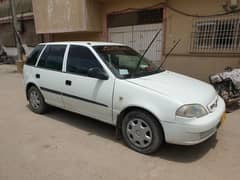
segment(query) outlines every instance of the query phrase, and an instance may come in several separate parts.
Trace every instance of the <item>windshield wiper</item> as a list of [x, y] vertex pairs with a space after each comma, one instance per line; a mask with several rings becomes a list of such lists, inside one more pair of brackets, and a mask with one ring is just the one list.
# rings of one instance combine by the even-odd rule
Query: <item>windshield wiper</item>
[[161, 28], [155, 35], [151, 42], [150, 43], [147, 48], [144, 52], [142, 56], [140, 57], [137, 65], [135, 69], [132, 74], [132, 78], [133, 77], [137, 74], [136, 73], [138, 70], [143, 59], [148, 51], [152, 45], [153, 43], [156, 39], [162, 30]]

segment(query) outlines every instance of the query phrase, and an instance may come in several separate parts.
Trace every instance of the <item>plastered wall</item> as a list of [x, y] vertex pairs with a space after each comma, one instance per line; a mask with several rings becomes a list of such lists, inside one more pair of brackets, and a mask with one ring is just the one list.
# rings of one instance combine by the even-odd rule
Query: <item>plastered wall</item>
[[36, 26], [37, 33], [54, 33], [73, 32], [82, 31], [80, 32], [88, 31], [97, 32], [101, 31], [102, 27], [101, 18], [101, 3], [97, 2], [93, 0], [39, 0], [33, 0], [33, 7], [34, 15]]
[[[226, 66], [234, 66], [232, 67], [240, 66], [240, 59], [239, 55], [223, 54], [192, 54], [189, 52], [190, 40], [192, 29], [193, 18], [184, 16], [165, 8], [165, 16], [166, 18], [164, 36], [164, 51], [165, 55], [177, 40], [181, 39], [181, 42], [169, 57], [165, 65], [166, 68], [184, 74], [203, 80], [207, 81], [210, 74], [222, 71]], [[165, 2], [164, 0], [120, 0], [98, 0], [102, 8], [99, 16], [101, 24], [101, 31], [94, 33], [87, 32], [63, 33], [53, 34], [53, 41], [70, 40], [85, 40], [106, 41], [108, 40], [107, 33], [106, 19], [107, 15], [113, 12], [123, 10], [129, 8], [142, 8], [151, 6], [155, 4]], [[223, 12], [222, 4], [226, 1], [224, 0], [176, 0], [168, 0], [169, 5], [188, 13], [201, 15], [218, 13]], [[88, 21], [89, 26], [94, 26], [94, 21]], [[93, 17], [88, 19], [94, 19]], [[93, 13], [91, 16], [94, 17]]]

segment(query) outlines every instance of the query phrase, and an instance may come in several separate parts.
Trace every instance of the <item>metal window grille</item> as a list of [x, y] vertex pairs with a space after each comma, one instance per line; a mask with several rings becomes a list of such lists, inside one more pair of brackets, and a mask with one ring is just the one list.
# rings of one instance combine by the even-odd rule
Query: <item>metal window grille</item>
[[193, 31], [191, 37], [191, 41], [190, 52], [197, 53], [240, 53], [240, 14], [235, 14], [233, 15], [229, 15], [229, 16], [198, 18], [194, 19], [193, 26]]

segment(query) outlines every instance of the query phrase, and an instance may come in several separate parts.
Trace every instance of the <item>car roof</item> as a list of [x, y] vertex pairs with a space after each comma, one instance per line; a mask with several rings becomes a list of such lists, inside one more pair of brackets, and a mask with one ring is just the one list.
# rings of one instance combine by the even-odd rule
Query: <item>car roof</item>
[[64, 42], [52, 42], [44, 43], [40, 43], [40, 45], [65, 45], [70, 44], [77, 45], [92, 46], [125, 46], [124, 44], [116, 43], [109, 42], [105, 42], [89, 41], [66, 41]]

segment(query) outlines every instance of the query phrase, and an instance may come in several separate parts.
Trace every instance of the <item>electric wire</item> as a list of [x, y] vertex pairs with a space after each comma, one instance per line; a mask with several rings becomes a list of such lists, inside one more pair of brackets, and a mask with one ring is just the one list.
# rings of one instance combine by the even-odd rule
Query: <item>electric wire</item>
[[222, 16], [226, 15], [235, 14], [240, 12], [240, 10], [239, 8], [234, 10], [228, 11], [230, 12], [225, 12], [213, 14], [205, 15], [200, 15], [188, 13], [173, 7], [166, 3], [158, 3], [156, 4], [148, 7], [142, 8], [129, 8], [118, 11], [115, 11], [109, 14], [112, 14], [110, 15], [115, 14], [120, 14], [133, 11], [149, 10], [154, 9], [160, 7], [165, 7], [179, 14], [190, 17], [194, 17], [198, 18], [203, 17], [211, 17]]

